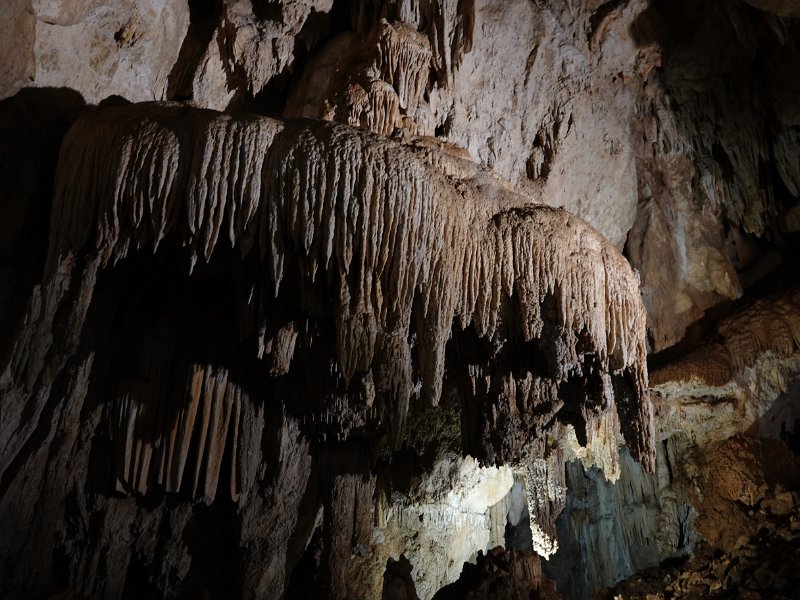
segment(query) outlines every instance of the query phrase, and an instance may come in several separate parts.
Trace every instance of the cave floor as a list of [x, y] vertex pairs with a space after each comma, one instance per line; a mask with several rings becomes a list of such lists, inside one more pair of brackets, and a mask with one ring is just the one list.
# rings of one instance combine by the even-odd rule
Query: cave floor
[[800, 509], [795, 495], [788, 495], [784, 505], [753, 509], [750, 515], [754, 522], [756, 533], [748, 538], [742, 536], [731, 551], [716, 549], [705, 543], [700, 543], [692, 555], [682, 562], [665, 563], [637, 574], [614, 587], [603, 591], [596, 596], [597, 600], [656, 600], [718, 598], [749, 600], [790, 600], [800, 598]]

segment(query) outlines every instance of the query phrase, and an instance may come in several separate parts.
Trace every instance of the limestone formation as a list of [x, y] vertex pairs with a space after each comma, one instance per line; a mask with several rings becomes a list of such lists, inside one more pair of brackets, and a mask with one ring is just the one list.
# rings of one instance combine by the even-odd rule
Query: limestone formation
[[[337, 124], [286, 122], [154, 104], [100, 109], [78, 120], [63, 141], [56, 175], [46, 271], [3, 377], [4, 394], [34, 408], [34, 420], [17, 410], [3, 412], [4, 469], [12, 468], [22, 457], [40, 418], [60, 397], [49, 391], [74, 357], [99, 350], [93, 331], [99, 321], [137, 330], [134, 344], [110, 344], [100, 364], [84, 363], [75, 403], [97, 403], [97, 426], [113, 460], [113, 483], [98, 475], [99, 489], [149, 496], [160, 491], [211, 502], [221, 495], [247, 505], [261, 484], [258, 444], [277, 444], [280, 463], [286, 443], [363, 444], [372, 454], [402, 447], [408, 410], [422, 401], [438, 406], [446, 383], [461, 405], [463, 449], [488, 465], [506, 463], [526, 471], [531, 522], [545, 555], [556, 549], [554, 522], [563, 505], [563, 467], [569, 435], [613, 472], [621, 430], [639, 460], [653, 466], [653, 428], [647, 381], [643, 312], [635, 274], [614, 248], [588, 226], [562, 210], [536, 205], [485, 170], [422, 144], [403, 145]], [[365, 457], [358, 475], [333, 464], [323, 468], [323, 545], [332, 596], [357, 593], [345, 559], [351, 547], [363, 547], [383, 565], [388, 557], [367, 541], [374, 526], [375, 465]], [[178, 261], [159, 289], [181, 300], [166, 312], [144, 299], [121, 312], [103, 296], [104, 282], [163, 255], [167, 248]], [[215, 292], [232, 311], [214, 319], [191, 290], [215, 273], [234, 274], [238, 293]], [[454, 578], [474, 548], [486, 547], [490, 526], [485, 525], [486, 537], [449, 552], [451, 576], [416, 566], [425, 598]], [[462, 511], [473, 502], [476, 519], [511, 489], [510, 470], [505, 484], [470, 501], [468, 493], [454, 504]], [[289, 423], [270, 435], [263, 402], [277, 402]], [[381, 527], [405, 526], [395, 507]], [[326, 371], [308, 381], [308, 367]], [[448, 347], [459, 357], [448, 367]], [[91, 401], [94, 380], [102, 383]]]
[[749, 306], [744, 307], [722, 322], [718, 328], [719, 342], [704, 345], [688, 355], [657, 370], [652, 377], [653, 386], [658, 386], [672, 382], [695, 382], [700, 385], [721, 387], [748, 367], [752, 367], [761, 356], [768, 352], [776, 354], [780, 358], [790, 358], [800, 347], [800, 293], [793, 288], [781, 293], [758, 299]]
[[459, 580], [443, 588], [434, 598], [441, 599], [473, 598], [478, 599], [500, 598], [504, 599], [539, 598], [543, 600], [557, 600], [561, 598], [554, 585], [543, 576], [539, 557], [517, 553], [513, 550], [505, 551], [499, 547], [493, 549], [485, 555], [479, 553], [476, 564], [466, 564]]
[[[390, 24], [384, 18], [369, 37], [362, 38], [347, 32], [331, 42], [307, 68], [302, 80], [288, 100], [285, 116], [332, 120], [366, 128], [383, 135], [390, 135], [400, 129], [410, 130], [414, 133], [432, 135], [434, 131], [430, 124], [416, 119], [433, 58], [429, 39], [404, 22]], [[341, 79], [341, 72], [349, 73], [349, 79]]]
[[[622, 470], [616, 484], [605, 480], [598, 471], [577, 463], [568, 464], [566, 484], [570, 491], [563, 513], [556, 523], [560, 550], [547, 564], [546, 574], [557, 583], [559, 591], [571, 597], [587, 597], [635, 573], [670, 560], [682, 560], [704, 539], [733, 553], [736, 541], [755, 535], [764, 523], [736, 507], [742, 506], [731, 497], [740, 495], [752, 505], [772, 493], [776, 482], [792, 487], [791, 457], [779, 440], [790, 441], [799, 416], [796, 379], [800, 371], [800, 355], [791, 334], [798, 315], [795, 288], [790, 286], [779, 293], [769, 293], [742, 303], [706, 332], [706, 342], [653, 370], [651, 378], [657, 446], [656, 471], [649, 474], [623, 454]], [[764, 473], [764, 455], [777, 467]], [[581, 565], [581, 577], [574, 576], [575, 564]], [[768, 438], [752, 441], [749, 436]]]
[[[25, 50], [10, 53], [5, 97], [24, 84], [32, 71], [60, 67], [54, 77], [34, 77], [35, 85], [61, 85], [78, 90], [91, 103], [113, 93], [134, 100], [180, 97], [200, 107], [323, 117], [377, 130], [433, 135], [467, 150], [473, 159], [492, 168], [516, 185], [542, 187], [541, 203], [563, 207], [583, 218], [626, 252], [641, 275], [653, 349], [662, 349], [679, 341], [688, 326], [716, 303], [738, 297], [749, 280], [740, 281], [741, 270], [762, 268], [758, 239], [776, 232], [776, 220], [799, 194], [796, 92], [790, 82], [797, 79], [798, 54], [792, 8], [785, 2], [751, 2], [761, 10], [727, 0], [650, 6], [646, 0], [583, 3], [512, 1], [385, 2], [359, 1], [340, 6], [329, 1], [227, 2], [192, 2], [192, 26], [187, 29], [184, 6], [155, 16], [146, 6], [107, 11], [64, 3], [57, 9], [26, 12], [24, 3], [9, 3], [6, 23], [26, 39]], [[91, 34], [89, 48], [73, 21], [81, 17], [81, 31], [114, 25], [110, 35]], [[103, 61], [75, 61], [87, 51], [101, 53]], [[29, 39], [49, 46], [35, 53]], [[153, 47], [164, 26], [163, 46]], [[108, 72], [120, 80], [108, 88]], [[728, 50], [712, 61], [721, 46]]]
[[[748, 538], [742, 537], [738, 546], [734, 551], [726, 553], [702, 543], [693, 556], [683, 563], [650, 569], [610, 590], [605, 590], [597, 596], [602, 599], [623, 597], [632, 600], [640, 600], [672, 598], [680, 599], [733, 594], [754, 598], [773, 598], [777, 600], [788, 600], [794, 596], [796, 588], [799, 583], [797, 554], [795, 550], [800, 533], [800, 521], [795, 507], [790, 514], [768, 510], [758, 511], [759, 534]], [[779, 497], [786, 498], [787, 493], [783, 492]]]
[[[705, 539], [713, 546], [733, 553], [741, 535], [746, 539], [757, 535], [760, 524], [747, 513], [761, 506], [768, 507], [767, 497], [774, 498], [777, 492], [797, 492], [800, 472], [795, 456], [780, 441], [755, 438], [732, 437], [724, 442], [704, 459], [700, 472], [702, 491], [696, 501], [700, 510], [696, 525]], [[793, 502], [789, 501], [788, 510], [793, 509]]]
[[[796, 261], [800, 224], [800, 11], [785, 0], [351, 0], [182, 0], [103, 3], [95, 0], [8, 0], [0, 5], [0, 557], [0, 597], [220, 598], [430, 598], [440, 593], [553, 597], [583, 600], [639, 570], [686, 559], [687, 571], [659, 567], [678, 579], [639, 590], [669, 596], [726, 593], [741, 583], [750, 595], [785, 597], [793, 580], [773, 556], [791, 545], [796, 498], [788, 483], [761, 485], [760, 466], [781, 440], [796, 452], [800, 413], [800, 324]], [[719, 526], [730, 513], [739, 535], [729, 540]], [[765, 544], [763, 530], [786, 546]]]
[[800, 408], [794, 400], [794, 382], [800, 371], [800, 357], [795, 335], [800, 310], [796, 288], [790, 286], [782, 292], [769, 294], [746, 302], [717, 325], [711, 342], [707, 342], [655, 370], [652, 375], [654, 407], [657, 414], [656, 438], [668, 437], [678, 427], [700, 446], [710, 446], [736, 434], [747, 432], [777, 440], [793, 429], [796, 419], [800, 418]]

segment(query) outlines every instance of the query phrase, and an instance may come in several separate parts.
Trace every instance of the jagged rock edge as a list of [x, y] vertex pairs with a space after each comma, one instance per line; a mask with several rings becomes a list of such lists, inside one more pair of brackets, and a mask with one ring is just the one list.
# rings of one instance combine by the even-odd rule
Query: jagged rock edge
[[[257, 249], [276, 297], [289, 260], [297, 256], [301, 277], [312, 283], [323, 274], [339, 293], [335, 303], [338, 363], [346, 378], [382, 362], [396, 365], [391, 379], [396, 403], [407, 407], [411, 393], [409, 331], [415, 309], [424, 322], [418, 347], [423, 393], [435, 404], [441, 394], [445, 349], [455, 319], [489, 339], [497, 333], [501, 303], [516, 296], [525, 341], [542, 334], [541, 304], [549, 295], [557, 300], [559, 325], [568, 349], [561, 361], [564, 375], [579, 368], [576, 345], [583, 331], [604, 370], [627, 373], [635, 393], [615, 408], [612, 391], [602, 410], [618, 409], [632, 452], [649, 467], [653, 464], [652, 408], [648, 397], [644, 337], [645, 317], [638, 291], [638, 279], [623, 257], [601, 236], [577, 218], [561, 210], [530, 204], [518, 198], [477, 200], [481, 190], [466, 192], [453, 163], [341, 125], [225, 115], [170, 105], [105, 109], [76, 123], [64, 141], [57, 175], [46, 282], [62, 286], [78, 255], [92, 245], [88, 271], [123, 259], [132, 248], [156, 247], [168, 234], [175, 234], [188, 249], [192, 262], [210, 259], [223, 232], [243, 256]], [[398, 411], [395, 438], [402, 427], [403, 410]], [[421, 311], [414, 308], [415, 296], [422, 304]]]

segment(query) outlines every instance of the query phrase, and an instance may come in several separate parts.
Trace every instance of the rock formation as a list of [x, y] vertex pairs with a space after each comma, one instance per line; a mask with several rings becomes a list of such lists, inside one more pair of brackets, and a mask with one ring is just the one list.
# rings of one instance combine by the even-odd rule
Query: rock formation
[[[572, 597], [587, 597], [632, 574], [668, 561], [683, 560], [702, 539], [717, 544], [718, 537], [755, 535], [760, 525], [745, 513], [734, 519], [739, 510], [718, 497], [719, 478], [725, 488], [745, 493], [747, 476], [763, 481], [763, 455], [777, 464], [793, 464], [785, 445], [800, 415], [795, 381], [800, 371], [800, 354], [792, 336], [792, 324], [798, 315], [793, 284], [781, 283], [779, 291], [744, 300], [715, 322], [697, 348], [685, 348], [650, 371], [656, 428], [657, 468], [651, 476], [623, 453], [619, 485], [612, 485], [595, 469], [586, 469], [577, 462], [567, 466], [567, 485], [571, 491], [557, 528], [561, 551], [545, 567], [546, 574], [557, 582], [560, 592]], [[765, 495], [778, 482], [791, 488], [795, 477], [791, 468], [780, 468], [781, 475], [771, 474], [771, 487], [762, 485]], [[575, 564], [581, 565], [581, 577], [574, 577]], [[732, 484], [723, 483], [728, 476], [735, 478]], [[756, 448], [757, 460], [752, 457], [751, 445]], [[748, 436], [737, 442], [735, 436]]]
[[642, 598], [680, 598], [736, 595], [754, 598], [792, 598], [799, 582], [797, 545], [800, 541], [800, 505], [797, 491], [798, 479], [796, 459], [784, 446], [774, 440], [737, 436], [726, 441], [710, 455], [702, 470], [704, 496], [699, 503], [698, 527], [710, 543], [701, 542], [693, 556], [677, 564], [650, 569], [615, 588], [607, 597]]
[[[722, 561], [762, 542], [760, 530], [791, 532], [794, 484], [763, 467], [780, 458], [784, 475], [794, 473], [800, 368], [800, 303], [795, 262], [800, 228], [800, 11], [786, 1], [536, 0], [171, 0], [167, 2], [10, 1], [0, 7], [0, 178], [0, 595], [4, 597], [236, 597], [429, 598], [440, 595], [585, 598], [664, 561], [688, 561], [669, 593], [686, 593]], [[784, 593], [786, 569], [769, 560], [751, 569], [759, 593]], [[721, 515], [736, 515], [727, 533]]]
[[[79, 415], [69, 427], [88, 436], [82, 458], [61, 450], [74, 467], [100, 453], [96, 485], [100, 494], [164, 494], [212, 502], [221, 494], [240, 507], [265, 483], [263, 445], [275, 446], [277, 468], [296, 457], [285, 454], [294, 444], [315, 455], [317, 447], [359, 445], [368, 452], [357, 469], [311, 457], [311, 469], [327, 471], [314, 496], [303, 480], [277, 478], [274, 494], [260, 509], [277, 516], [277, 499], [304, 492], [313, 512], [322, 506], [323, 548], [330, 575], [321, 584], [335, 597], [354, 593], [347, 565], [352, 548], [366, 545], [380, 520], [374, 515], [379, 455], [402, 446], [408, 407], [421, 401], [437, 407], [446, 381], [460, 404], [462, 449], [488, 464], [509, 464], [528, 471], [529, 514], [545, 555], [556, 550], [554, 520], [564, 502], [547, 496], [553, 481], [562, 481], [569, 431], [586, 447], [615, 461], [621, 429], [640, 460], [653, 465], [652, 416], [647, 389], [643, 313], [635, 274], [612, 246], [585, 224], [561, 210], [536, 205], [472, 163], [421, 144], [404, 145], [342, 126], [236, 116], [159, 104], [98, 109], [77, 120], [63, 140], [54, 186], [49, 249], [42, 286], [36, 288], [2, 380], [12, 408], [3, 412], [4, 471], [15, 471], [48, 411], [95, 409], [87, 426]], [[512, 487], [510, 471], [488, 491], [467, 491], [456, 506], [479, 517]], [[284, 585], [293, 560], [285, 546], [298, 525], [283, 524], [288, 532], [259, 536], [271, 549], [260, 560], [281, 556], [287, 570], [274, 574], [269, 587]], [[12, 480], [4, 496], [8, 516], [37, 486], [28, 480]], [[122, 278], [143, 289], [122, 309], [113, 298]], [[63, 483], [76, 486], [92, 467], [86, 464]], [[229, 308], [215, 319], [207, 293]], [[10, 539], [4, 552], [24, 557], [25, 553]], [[125, 342], [113, 338], [118, 330], [137, 332]], [[58, 387], [59, 376], [73, 392], [66, 400]], [[394, 507], [382, 527], [403, 516]], [[174, 306], [160, 306], [162, 295], [175, 296]], [[36, 582], [16, 580], [21, 589], [35, 589]], [[454, 573], [473, 550], [467, 545]], [[448, 343], [457, 355], [447, 367]], [[216, 276], [221, 290], [202, 282]], [[454, 578], [433, 578], [440, 586]], [[263, 588], [247, 580], [246, 590]]]
[[552, 583], [542, 578], [540, 559], [534, 555], [522, 555], [513, 550], [505, 551], [498, 547], [486, 554], [479, 553], [475, 566], [467, 563], [459, 580], [441, 589], [434, 598], [438, 600], [462, 598], [502, 598], [515, 599], [520, 598], [561, 599]]

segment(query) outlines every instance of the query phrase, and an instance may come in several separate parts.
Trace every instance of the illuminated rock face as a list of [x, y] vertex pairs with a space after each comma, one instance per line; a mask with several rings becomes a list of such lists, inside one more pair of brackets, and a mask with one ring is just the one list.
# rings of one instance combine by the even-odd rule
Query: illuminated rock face
[[800, 178], [796, 78], [799, 55], [794, 40], [796, 9], [786, 2], [761, 0], [744, 3], [716, 0], [699, 6], [687, 0], [668, 6], [661, 2], [533, 2], [529, 0], [387, 1], [286, 0], [278, 2], [192, 0], [189, 7], [176, 0], [165, 3], [125, 3], [113, 8], [92, 1], [34, 2], [31, 10], [17, 0], [8, 3], [4, 54], [11, 57], [0, 81], [0, 96], [7, 97], [23, 86], [62, 86], [79, 92], [90, 104], [114, 94], [136, 101], [178, 98], [200, 107], [339, 121], [389, 135], [429, 135], [460, 147], [475, 161], [490, 167], [516, 186], [538, 192], [540, 203], [566, 208], [592, 225], [627, 255], [641, 275], [652, 350], [660, 350], [679, 342], [688, 327], [715, 304], [740, 297], [753, 274], [771, 260], [758, 241], [781, 230], [795, 230]]

